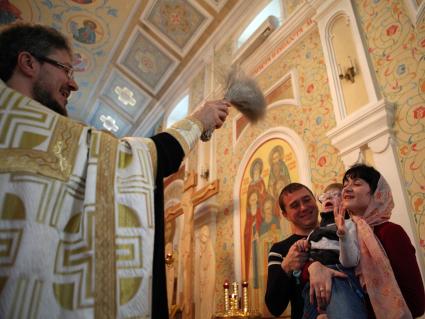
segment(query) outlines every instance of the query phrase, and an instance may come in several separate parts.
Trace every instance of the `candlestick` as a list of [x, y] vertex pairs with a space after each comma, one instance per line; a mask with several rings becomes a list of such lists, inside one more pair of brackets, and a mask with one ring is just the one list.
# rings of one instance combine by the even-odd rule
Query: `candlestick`
[[242, 282], [242, 297], [240, 297], [239, 290], [237, 282], [232, 282], [232, 290], [230, 294], [229, 292], [230, 286], [228, 282], [229, 281], [225, 281], [223, 286], [224, 290], [224, 305], [225, 311], [222, 313], [216, 313], [213, 319], [227, 319], [231, 318], [248, 319], [261, 319], [261, 314], [256, 310], [250, 309], [248, 302], [248, 282], [246, 281]]
[[248, 303], [248, 282], [246, 281], [245, 280], [242, 284], [242, 299], [243, 297], [242, 305], [244, 306], [242, 306], [244, 314], [248, 314], [249, 310]]
[[224, 288], [224, 299], [225, 313], [228, 313], [229, 311], [229, 284], [226, 280], [223, 286]]

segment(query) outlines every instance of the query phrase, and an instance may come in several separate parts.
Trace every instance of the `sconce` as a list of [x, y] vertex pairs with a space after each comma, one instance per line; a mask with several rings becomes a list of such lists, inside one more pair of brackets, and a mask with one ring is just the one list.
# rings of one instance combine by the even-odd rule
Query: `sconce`
[[165, 262], [168, 267], [171, 267], [174, 261], [174, 257], [172, 253], [167, 253], [165, 258]]
[[350, 66], [346, 68], [346, 70], [344, 74], [342, 71], [341, 66], [339, 63], [338, 66], [339, 76], [340, 80], [345, 79], [351, 81], [353, 84], [355, 81], [355, 77], [357, 74], [356, 68], [355, 67], [352, 61], [350, 56], [348, 56], [349, 62], [350, 62]]
[[200, 177], [206, 180], [210, 179], [209, 178], [209, 169], [207, 168], [201, 167], [201, 170]]

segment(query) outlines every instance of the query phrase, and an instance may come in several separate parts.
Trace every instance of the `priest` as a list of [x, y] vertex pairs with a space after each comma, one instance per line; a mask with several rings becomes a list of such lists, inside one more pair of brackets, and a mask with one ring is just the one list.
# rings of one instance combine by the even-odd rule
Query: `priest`
[[55, 29], [40, 25], [16, 24], [2, 30], [0, 37], [0, 238], [2, 244], [0, 258], [0, 318], [30, 317], [35, 318], [168, 318], [164, 256], [163, 178], [178, 170], [184, 157], [193, 147], [203, 132], [221, 127], [228, 113], [229, 103], [223, 100], [207, 102], [189, 116], [163, 132], [150, 138], [131, 137], [118, 139], [109, 133], [97, 130], [67, 117], [66, 105], [71, 92], [79, 90], [73, 76], [72, 51], [67, 39]]

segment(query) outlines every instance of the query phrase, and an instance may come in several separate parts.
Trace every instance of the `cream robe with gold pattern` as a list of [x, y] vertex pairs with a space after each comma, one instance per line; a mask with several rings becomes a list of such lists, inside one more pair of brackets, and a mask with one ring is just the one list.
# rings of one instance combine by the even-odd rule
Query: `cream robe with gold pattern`
[[[98, 131], [70, 119], [63, 117], [0, 83], [0, 318], [151, 318], [152, 264], [154, 241], [154, 198], [156, 153], [155, 146], [151, 139], [139, 138], [127, 138], [119, 140], [107, 133]], [[185, 119], [167, 131], [177, 139], [186, 155], [201, 135], [202, 127], [196, 120]]]

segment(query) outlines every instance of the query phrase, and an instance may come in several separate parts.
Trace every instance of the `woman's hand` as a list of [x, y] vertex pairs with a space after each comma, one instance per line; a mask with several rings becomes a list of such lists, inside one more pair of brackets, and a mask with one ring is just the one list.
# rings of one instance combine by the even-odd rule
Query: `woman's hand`
[[333, 199], [334, 213], [334, 218], [337, 229], [337, 234], [340, 238], [344, 236], [346, 232], [345, 221], [345, 215], [346, 209], [342, 202], [341, 202], [340, 198], [335, 198]]
[[332, 285], [332, 278], [335, 277], [345, 278], [348, 276], [343, 273], [329, 268], [323, 265], [319, 262], [313, 262], [308, 268], [310, 280], [310, 303], [314, 305], [314, 296], [316, 296], [317, 304], [320, 309], [325, 309], [329, 302], [331, 297]]

